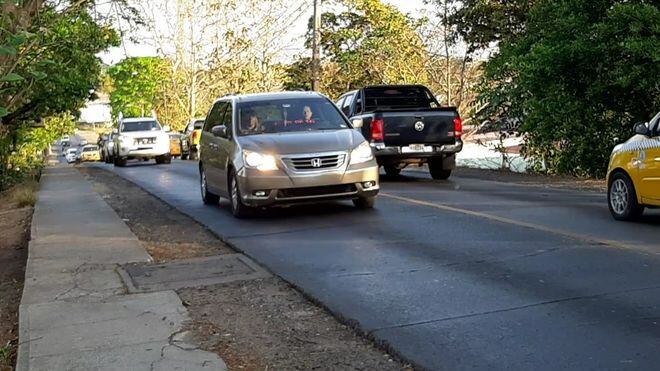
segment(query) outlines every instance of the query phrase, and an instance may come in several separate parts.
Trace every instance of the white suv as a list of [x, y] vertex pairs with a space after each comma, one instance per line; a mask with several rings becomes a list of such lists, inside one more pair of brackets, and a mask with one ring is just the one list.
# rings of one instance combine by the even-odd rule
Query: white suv
[[144, 160], [155, 159], [157, 164], [167, 163], [171, 162], [169, 132], [170, 130], [168, 126], [162, 127], [156, 119], [151, 117], [142, 117], [140, 118], [127, 118], [119, 120], [117, 135], [114, 141], [114, 162], [115, 166], [125, 166], [128, 159], [140, 159]]

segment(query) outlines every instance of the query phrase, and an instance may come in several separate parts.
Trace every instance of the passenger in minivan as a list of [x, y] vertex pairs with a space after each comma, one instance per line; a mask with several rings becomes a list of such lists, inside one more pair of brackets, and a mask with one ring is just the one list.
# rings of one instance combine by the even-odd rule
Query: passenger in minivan
[[259, 119], [257, 115], [254, 111], [248, 111], [244, 117], [244, 121], [241, 126], [244, 133], [256, 133], [262, 131], [262, 127]]
[[304, 106], [303, 111], [303, 113], [304, 119], [306, 123], [312, 123], [313, 121], [313, 114], [312, 110], [310, 106]]

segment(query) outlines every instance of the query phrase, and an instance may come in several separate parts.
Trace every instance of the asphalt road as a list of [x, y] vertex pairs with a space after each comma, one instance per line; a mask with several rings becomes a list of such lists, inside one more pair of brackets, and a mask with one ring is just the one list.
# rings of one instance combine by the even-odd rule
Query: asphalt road
[[254, 220], [235, 220], [223, 201], [220, 207], [203, 206], [199, 194], [196, 162], [175, 161], [170, 165], [132, 162], [127, 168], [93, 164], [125, 177], [212, 229], [226, 240], [333, 311], [418, 366], [430, 369], [549, 369], [600, 370], [611, 369], [657, 369], [660, 362], [660, 212], [652, 211], [639, 223], [614, 222], [609, 215], [604, 194], [455, 177], [448, 181], [433, 181], [423, 173], [410, 173], [398, 180], [384, 180], [375, 211], [358, 211], [348, 202], [276, 210]]

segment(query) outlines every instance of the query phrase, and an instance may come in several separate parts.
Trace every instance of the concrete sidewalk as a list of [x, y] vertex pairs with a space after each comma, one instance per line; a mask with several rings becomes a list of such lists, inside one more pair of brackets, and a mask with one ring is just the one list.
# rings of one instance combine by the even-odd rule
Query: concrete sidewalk
[[189, 317], [178, 296], [174, 291], [127, 295], [125, 287], [116, 269], [121, 264], [150, 261], [150, 257], [127, 226], [103, 200], [77, 170], [71, 167], [51, 167], [44, 171], [34, 212], [23, 296], [20, 307], [19, 344], [17, 370], [199, 370], [226, 370], [225, 364], [216, 354], [199, 350], [193, 345], [186, 342], [186, 333], [181, 329]]

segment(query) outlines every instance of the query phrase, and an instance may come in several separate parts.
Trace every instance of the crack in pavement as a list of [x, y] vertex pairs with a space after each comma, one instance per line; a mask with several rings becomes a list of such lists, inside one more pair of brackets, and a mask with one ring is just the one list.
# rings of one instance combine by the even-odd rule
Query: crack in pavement
[[660, 289], [660, 285], [656, 285], [647, 287], [609, 292], [590, 295], [576, 296], [545, 301], [529, 304], [475, 313], [463, 315], [446, 317], [437, 319], [418, 321], [407, 323], [382, 327], [371, 330], [367, 332], [368, 335], [372, 335], [377, 332], [385, 330], [410, 327], [420, 325], [450, 321], [460, 319], [477, 317], [492, 314], [502, 313], [554, 304], [589, 299], [601, 298], [606, 296], [630, 293], [656, 289]]

